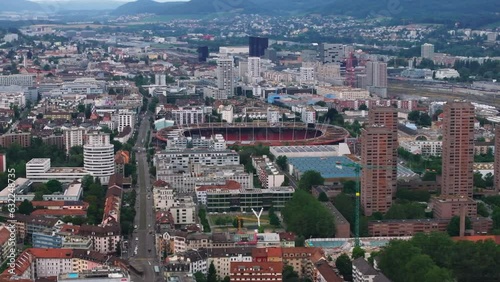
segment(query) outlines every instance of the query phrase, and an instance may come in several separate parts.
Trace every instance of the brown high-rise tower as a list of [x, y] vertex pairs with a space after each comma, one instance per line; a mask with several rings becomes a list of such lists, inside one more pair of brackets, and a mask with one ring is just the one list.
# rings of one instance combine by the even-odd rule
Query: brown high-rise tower
[[472, 197], [473, 193], [473, 173], [474, 151], [474, 107], [471, 103], [465, 102], [450, 102], [445, 104], [443, 110], [444, 120], [443, 124], [442, 165], [442, 186], [441, 195], [457, 195], [461, 196]]
[[495, 154], [494, 173], [494, 188], [496, 192], [500, 191], [500, 124], [496, 125], [495, 134]]
[[378, 211], [384, 213], [389, 209], [392, 203], [392, 197], [396, 190], [397, 170], [397, 112], [395, 108], [380, 107], [369, 110], [369, 125], [362, 132], [361, 139], [362, 145], [361, 162], [362, 166], [361, 179], [361, 203], [364, 209], [365, 215], [370, 215], [374, 212]]

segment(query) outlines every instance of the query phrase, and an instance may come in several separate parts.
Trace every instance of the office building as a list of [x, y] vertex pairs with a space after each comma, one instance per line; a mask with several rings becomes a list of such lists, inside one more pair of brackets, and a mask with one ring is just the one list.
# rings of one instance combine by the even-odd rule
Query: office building
[[238, 153], [230, 150], [220, 150], [194, 149], [185, 149], [183, 150], [171, 150], [164, 152], [155, 154], [154, 159], [154, 164], [156, 167], [158, 172], [163, 171], [171, 173], [179, 173], [188, 172], [190, 167], [192, 167], [196, 164], [203, 166], [214, 166], [239, 165], [239, 157]]
[[310, 67], [300, 67], [299, 73], [300, 71], [299, 78], [300, 82], [303, 83], [312, 83], [315, 81], [314, 68]]
[[65, 145], [66, 154], [69, 155], [70, 149], [75, 146], [83, 146], [84, 142], [84, 138], [85, 130], [84, 128], [76, 127], [73, 127], [69, 128], [63, 128], [64, 139]]
[[234, 76], [233, 72], [234, 70], [234, 66], [233, 57], [225, 57], [217, 59], [217, 85], [218, 89], [223, 91], [226, 97], [230, 97], [234, 96]]
[[197, 48], [198, 57], [198, 61], [201, 62], [206, 62], [209, 56], [209, 51], [208, 46], [201, 46]]
[[176, 109], [172, 109], [171, 113], [172, 117], [172, 119], [175, 123], [175, 124], [179, 126], [186, 125], [190, 125], [203, 124], [204, 122], [205, 115], [204, 114], [204, 109], [201, 107], [180, 107]]
[[268, 47], [269, 43], [269, 39], [267, 38], [263, 38], [251, 36], [249, 38], [249, 57], [260, 57], [264, 56], [265, 52], [265, 51]]
[[0, 86], [7, 86], [16, 85], [21, 86], [32, 87], [34, 82], [34, 75], [14, 74], [16, 75], [0, 75]]
[[257, 83], [260, 81], [261, 73], [261, 61], [259, 57], [249, 57], [248, 60], [248, 67], [247, 74], [248, 82], [253, 83]]
[[272, 187], [274, 188], [262, 189], [242, 189], [238, 190], [218, 188], [214, 189], [210, 189], [206, 191], [206, 207], [208, 212], [230, 212], [234, 211], [243, 212], [251, 212], [253, 208], [258, 211], [261, 207], [267, 210], [272, 207], [277, 210], [281, 210], [285, 205], [292, 198], [295, 191], [293, 187]]
[[442, 171], [442, 186], [441, 195], [455, 195], [459, 196], [472, 197], [473, 193], [473, 174], [474, 152], [474, 117], [475, 119], [474, 107], [471, 103], [465, 102], [450, 102], [444, 105], [443, 112], [443, 126]]
[[110, 176], [114, 174], [115, 170], [114, 159], [114, 145], [110, 143], [109, 137], [110, 138], [109, 134], [98, 132], [92, 132], [86, 136], [86, 141], [84, 147], [84, 167], [87, 172], [91, 175], [95, 177], [99, 177], [102, 183], [108, 183]]
[[0, 109], [11, 109], [14, 105], [18, 107], [20, 109], [24, 108], [26, 104], [26, 97], [24, 89], [19, 88], [15, 87], [15, 89], [11, 89], [8, 87], [9, 89], [5, 88], [4, 89], [0, 89]]
[[387, 64], [383, 62], [373, 61], [369, 61], [371, 62], [367, 62], [366, 67], [367, 85], [369, 86], [376, 87], [380, 87], [384, 88], [387, 87]]
[[130, 127], [130, 129], [134, 129], [135, 119], [135, 114], [134, 112], [130, 110], [125, 110], [123, 109], [118, 111], [117, 117], [118, 123], [118, 132], [123, 132], [126, 127]]
[[165, 86], [166, 84], [166, 76], [167, 78], [166, 74], [158, 73], [156, 73], [155, 76], [155, 84], [161, 86]]
[[345, 57], [344, 54], [344, 46], [341, 44], [334, 44], [322, 43], [319, 47], [320, 61], [324, 64], [332, 63], [336, 64], [340, 64], [343, 63]]
[[26, 163], [26, 178], [34, 182], [41, 183], [46, 182], [50, 180], [57, 180], [63, 183], [70, 183], [76, 180], [82, 179], [83, 176], [90, 174], [82, 167], [51, 167], [50, 160], [49, 158], [34, 158]]
[[426, 59], [428, 59], [433, 60], [434, 56], [434, 45], [432, 44], [426, 43], [422, 45], [421, 46], [421, 58]]
[[363, 168], [361, 172], [361, 203], [364, 209], [365, 215], [369, 216], [376, 211], [384, 213], [388, 211], [392, 203], [392, 195], [396, 192], [397, 176], [397, 111], [393, 108], [385, 108], [381, 107], [370, 110], [369, 115], [369, 124], [367, 128], [362, 131], [361, 140], [362, 143], [361, 162]]
[[472, 199], [467, 197], [447, 195], [432, 198], [433, 216], [436, 219], [444, 219], [451, 220], [455, 216], [460, 216], [461, 209], [464, 208], [465, 215], [470, 218], [473, 218], [477, 217], [477, 203]]

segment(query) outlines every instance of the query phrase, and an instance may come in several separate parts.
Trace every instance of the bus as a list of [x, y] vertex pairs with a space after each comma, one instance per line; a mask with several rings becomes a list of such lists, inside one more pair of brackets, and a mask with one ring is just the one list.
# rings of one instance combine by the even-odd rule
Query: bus
[[154, 266], [154, 270], [156, 274], [159, 274], [160, 273], [159, 266]]

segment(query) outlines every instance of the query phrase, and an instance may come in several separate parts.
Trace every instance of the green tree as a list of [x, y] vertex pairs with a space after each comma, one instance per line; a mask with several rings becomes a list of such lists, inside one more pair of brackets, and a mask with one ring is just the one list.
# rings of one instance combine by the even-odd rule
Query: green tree
[[207, 282], [218, 282], [218, 279], [216, 270], [214, 265], [212, 261], [209, 267], [207, 277]]
[[276, 164], [283, 170], [287, 171], [287, 165], [288, 159], [287, 161], [287, 156], [283, 156], [285, 155], [281, 156], [278, 156], [276, 159]]
[[50, 180], [45, 184], [47, 188], [51, 193], [62, 192], [63, 185], [62, 184], [62, 183], [57, 180], [51, 179], [53, 180]]
[[343, 182], [343, 193], [350, 194], [355, 194], [356, 190], [356, 181], [350, 180]]
[[361, 257], [365, 258], [365, 250], [358, 246], [357, 246], [355, 247], [354, 248], [352, 254], [352, 258], [355, 259]]
[[311, 191], [311, 187], [317, 185], [323, 185], [324, 183], [324, 179], [319, 172], [313, 170], [309, 170], [304, 172], [300, 178], [298, 185], [300, 189], [302, 189], [306, 191]]
[[224, 282], [230, 282], [230, 277], [229, 276], [225, 276], [223, 280], [221, 281]]
[[479, 172], [475, 172], [473, 176], [473, 182], [475, 187], [482, 188], [486, 188], [486, 183], [484, 179], [483, 178], [482, 174]]
[[202, 272], [198, 271], [199, 272], [195, 272], [194, 275], [196, 282], [207, 282], [207, 280], [205, 276]]
[[18, 212], [22, 214], [29, 215], [34, 211], [34, 208], [31, 202], [27, 200], [25, 200], [19, 205], [18, 210]]
[[329, 210], [310, 194], [303, 190], [297, 190], [294, 194], [291, 200], [287, 202], [282, 212], [283, 218], [289, 231], [293, 232], [298, 235], [302, 235], [304, 238], [317, 237], [329, 237], [333, 236], [335, 229], [334, 219]]
[[305, 245], [305, 240], [304, 236], [300, 235], [299, 235], [295, 237], [295, 247], [304, 247]]
[[283, 282], [287, 282], [298, 281], [299, 276], [297, 272], [296, 271], [295, 272], [293, 267], [289, 265], [285, 265], [283, 269], [282, 276], [282, 278]]
[[335, 264], [336, 267], [339, 271], [341, 275], [345, 277], [349, 277], [352, 276], [352, 262], [350, 258], [347, 254], [343, 253], [336, 259]]
[[50, 65], [46, 64], [45, 66], [44, 64], [43, 70], [46, 71], [50, 71], [51, 69]]
[[[460, 217], [456, 216], [454, 216], [451, 220], [447, 227], [447, 233], [451, 236], [459, 236], [460, 230]], [[472, 228], [472, 224], [469, 218], [467, 216], [465, 219], [465, 229], [467, 230]]]
[[480, 216], [487, 217], [489, 216], [489, 212], [484, 203], [480, 202], [478, 202], [477, 205], [477, 212]]
[[361, 104], [360, 106], [359, 104], [358, 110], [363, 111], [361, 110], [366, 110], [364, 111], [368, 110], [368, 108], [366, 104]]
[[319, 201], [324, 202], [328, 202], [329, 200], [329, 199], [325, 192], [322, 191], [319, 195], [318, 198]]

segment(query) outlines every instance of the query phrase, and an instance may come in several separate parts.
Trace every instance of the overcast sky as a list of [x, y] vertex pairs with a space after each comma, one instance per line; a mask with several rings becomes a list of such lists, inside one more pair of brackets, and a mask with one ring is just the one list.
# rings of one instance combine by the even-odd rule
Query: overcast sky
[[[138, 0], [30, 0], [33, 2], [46, 2], [44, 3], [53, 2], [70, 2], [74, 1], [79, 2], [103, 2], [101, 1], [108, 2], [123, 2], [121, 3], [127, 2], [131, 2], [136, 1]], [[159, 2], [163, 2], [182, 1], [189, 1], [187, 0], [154, 0], [154, 1]]]

